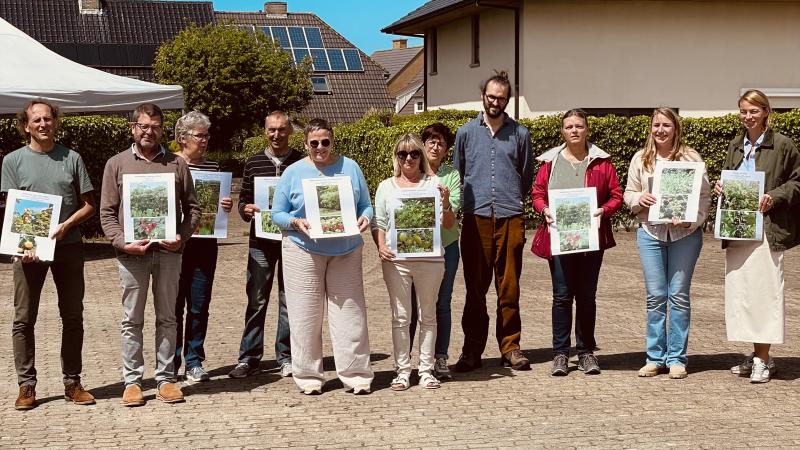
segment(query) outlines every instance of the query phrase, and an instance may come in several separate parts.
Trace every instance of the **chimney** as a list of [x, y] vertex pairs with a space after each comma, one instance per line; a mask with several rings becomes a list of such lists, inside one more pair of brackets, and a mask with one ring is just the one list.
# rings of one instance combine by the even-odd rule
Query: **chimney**
[[266, 2], [264, 5], [264, 11], [269, 15], [283, 17], [287, 16], [287, 2]]
[[80, 13], [85, 14], [100, 14], [102, 7], [102, 0], [78, 0]]
[[402, 49], [407, 48], [407, 39], [396, 39], [392, 41], [392, 49]]

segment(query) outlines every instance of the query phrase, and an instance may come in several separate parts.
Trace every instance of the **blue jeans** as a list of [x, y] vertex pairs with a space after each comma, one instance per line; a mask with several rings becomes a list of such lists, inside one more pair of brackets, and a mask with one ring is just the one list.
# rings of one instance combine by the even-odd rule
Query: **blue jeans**
[[[448, 352], [450, 340], [452, 322], [451, 315], [451, 306], [452, 294], [455, 278], [459, 263], [460, 254], [458, 240], [444, 247], [444, 256], [445, 272], [439, 290], [436, 308], [437, 330], [437, 335], [435, 347], [435, 358], [448, 357]], [[418, 320], [418, 314], [416, 293], [412, 284], [412, 300], [410, 326], [411, 348], [412, 348]]]
[[185, 357], [187, 370], [200, 366], [205, 359], [204, 344], [208, 326], [209, 310], [218, 252], [217, 239], [193, 238], [188, 241], [183, 252], [182, 263], [175, 314], [177, 326], [176, 348], [174, 364], [176, 375], [181, 365], [181, 357]]
[[596, 320], [596, 292], [604, 251], [594, 251], [590, 252], [553, 256], [549, 261], [553, 290], [552, 320], [553, 336], [553, 355], [563, 354], [568, 355], [571, 343], [570, 339], [572, 328], [572, 310], [573, 298], [575, 303], [575, 328], [576, 350], [579, 355], [593, 352], [596, 346], [596, 342], [594, 333]]
[[[662, 366], [687, 365], [687, 351], [691, 312], [690, 303], [690, 288], [693, 272], [702, 247], [702, 232], [699, 228], [691, 234], [677, 241], [662, 242], [647, 234], [643, 228], [638, 228], [637, 239], [647, 295], [647, 362]], [[667, 316], [669, 316], [669, 325], [667, 329]]]
[[239, 362], [255, 366], [259, 365], [264, 353], [264, 329], [267, 309], [276, 270], [278, 275], [278, 320], [275, 346], [276, 360], [279, 365], [291, 362], [290, 341], [290, 330], [287, 311], [284, 285], [283, 268], [281, 257], [281, 241], [260, 239], [255, 245], [251, 244], [248, 257], [246, 290], [248, 299], [248, 303], [245, 315], [245, 325], [240, 346], [239, 357]]

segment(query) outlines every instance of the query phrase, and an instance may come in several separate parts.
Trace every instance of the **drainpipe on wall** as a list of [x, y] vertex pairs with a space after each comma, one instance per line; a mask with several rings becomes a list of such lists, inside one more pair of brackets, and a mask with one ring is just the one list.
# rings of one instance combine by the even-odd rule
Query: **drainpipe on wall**
[[515, 114], [514, 118], [518, 120], [520, 115], [519, 106], [519, 102], [520, 56], [520, 6], [504, 6], [482, 3], [481, 0], [475, 0], [476, 7], [482, 7], [512, 10], [514, 13], [514, 32], [515, 36], [514, 49], [514, 84], [513, 89], [515, 93], [514, 98]]

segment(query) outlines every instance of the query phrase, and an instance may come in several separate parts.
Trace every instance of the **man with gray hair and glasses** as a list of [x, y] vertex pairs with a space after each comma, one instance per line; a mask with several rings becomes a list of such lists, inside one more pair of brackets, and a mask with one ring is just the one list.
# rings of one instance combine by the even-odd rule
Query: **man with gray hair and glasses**
[[[181, 254], [184, 242], [189, 239], [199, 224], [201, 213], [189, 168], [184, 159], [165, 150], [160, 144], [163, 131], [163, 112], [156, 104], [142, 104], [134, 110], [131, 126], [134, 142], [131, 147], [124, 150], [107, 161], [103, 177], [100, 210], [100, 219], [103, 230], [116, 252], [122, 291], [123, 316], [121, 327], [123, 374], [125, 386], [122, 401], [125, 406], [142, 406], [145, 402], [141, 387], [144, 371], [143, 340], [144, 311], [151, 277], [156, 323], [156, 366], [155, 379], [158, 388], [156, 398], [167, 403], [183, 402], [184, 398], [175, 378], [174, 361], [176, 346], [176, 330], [175, 307], [181, 268]], [[123, 180], [124, 174], [152, 174], [169, 173], [174, 174], [176, 215], [176, 239], [153, 242], [143, 239], [126, 242], [124, 231]]]

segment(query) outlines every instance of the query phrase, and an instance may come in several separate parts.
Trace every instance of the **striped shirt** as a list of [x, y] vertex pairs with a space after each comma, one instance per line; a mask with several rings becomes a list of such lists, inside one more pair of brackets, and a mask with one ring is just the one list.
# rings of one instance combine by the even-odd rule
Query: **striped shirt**
[[[300, 152], [291, 149], [288, 155], [279, 166], [274, 162], [272, 158], [263, 151], [248, 158], [245, 164], [244, 171], [238, 205], [238, 211], [243, 220], [248, 221], [244, 213], [245, 205], [254, 203], [254, 177], [261, 177], [280, 176], [286, 169], [290, 165], [304, 157]], [[255, 223], [251, 221], [249, 238], [249, 242], [251, 246], [256, 246], [261, 239], [255, 237]]]
[[209, 172], [220, 172], [220, 167], [218, 163], [214, 161], [205, 160], [201, 163], [197, 164], [191, 163], [187, 163], [190, 170], [204, 171]]

